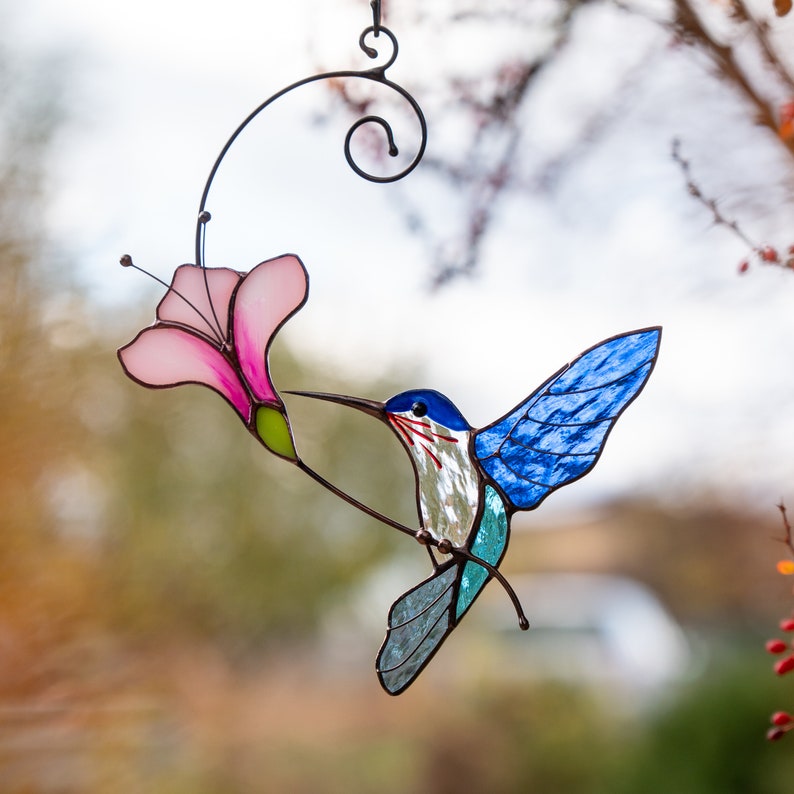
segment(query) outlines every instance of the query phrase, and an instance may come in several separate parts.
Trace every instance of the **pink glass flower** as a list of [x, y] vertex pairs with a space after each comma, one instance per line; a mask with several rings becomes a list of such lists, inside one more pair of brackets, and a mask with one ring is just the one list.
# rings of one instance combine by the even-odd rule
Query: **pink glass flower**
[[177, 267], [170, 287], [158, 306], [154, 325], [141, 331], [134, 340], [117, 351], [120, 361], [127, 375], [143, 385], [154, 388], [166, 388], [188, 383], [205, 385], [218, 393], [232, 405], [253, 435], [275, 454], [293, 461], [298, 459], [285, 407], [274, 387], [268, 369], [269, 348], [277, 331], [307, 301], [308, 275], [301, 261], [294, 254], [263, 261], [246, 274], [226, 268], [203, 268], [194, 264]]

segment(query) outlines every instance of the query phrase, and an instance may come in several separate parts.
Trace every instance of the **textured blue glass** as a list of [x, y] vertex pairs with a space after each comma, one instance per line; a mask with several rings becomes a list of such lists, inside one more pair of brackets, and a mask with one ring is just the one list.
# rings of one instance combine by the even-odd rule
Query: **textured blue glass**
[[562, 393], [558, 391], [537, 398], [535, 402], [527, 406], [526, 417], [541, 422], [560, 424], [588, 423], [614, 418], [621, 409], [641, 388], [650, 372], [651, 364], [646, 365], [613, 382], [585, 390]]
[[493, 457], [483, 461], [482, 465], [488, 474], [499, 484], [516, 507], [522, 509], [528, 509], [536, 504], [550, 492], [551, 488], [545, 485], [541, 485], [522, 478], [512, 470], [505, 465], [501, 458]]
[[[495, 566], [499, 563], [506, 544], [509, 524], [503, 502], [496, 491], [490, 486], [485, 487], [485, 507], [476, 537], [470, 549], [472, 554]], [[481, 590], [489, 575], [486, 569], [469, 560], [465, 565], [461, 579], [456, 612], [456, 618], [460, 618], [469, 607]]]
[[505, 464], [522, 478], [539, 484], [557, 487], [574, 478], [579, 476], [594, 464], [597, 455], [575, 455], [535, 452], [508, 439], [503, 446], [501, 457]]
[[621, 336], [606, 341], [585, 352], [556, 378], [550, 392], [566, 392], [599, 387], [607, 383], [615, 381], [631, 371], [639, 368], [655, 358], [660, 339], [660, 329], [651, 329]]
[[605, 436], [612, 424], [609, 420], [584, 425], [557, 425], [538, 422], [531, 419], [527, 419], [517, 425], [510, 439], [527, 448], [541, 452], [555, 452], [560, 449], [566, 449], [568, 454], [584, 455], [597, 453], [603, 442]]
[[595, 464], [608, 434], [616, 419], [643, 387], [653, 367], [660, 338], [660, 329], [651, 329], [614, 338], [595, 346], [549, 380], [507, 416], [475, 434], [475, 453], [485, 471], [505, 492], [515, 507], [525, 509], [535, 507], [550, 491], [582, 476]]

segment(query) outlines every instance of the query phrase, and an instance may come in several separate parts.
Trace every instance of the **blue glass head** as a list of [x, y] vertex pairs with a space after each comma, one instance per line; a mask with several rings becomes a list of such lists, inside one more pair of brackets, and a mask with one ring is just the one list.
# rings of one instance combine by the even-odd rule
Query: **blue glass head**
[[389, 399], [384, 405], [386, 413], [399, 414], [411, 414], [418, 418], [425, 416], [439, 424], [452, 430], [465, 431], [470, 430], [470, 427], [459, 411], [451, 401], [442, 394], [434, 390], [424, 389], [419, 389], [403, 392]]

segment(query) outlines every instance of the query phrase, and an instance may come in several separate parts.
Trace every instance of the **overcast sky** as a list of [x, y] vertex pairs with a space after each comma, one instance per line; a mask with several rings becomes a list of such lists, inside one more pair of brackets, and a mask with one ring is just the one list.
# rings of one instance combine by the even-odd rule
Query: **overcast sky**
[[[427, 288], [430, 265], [427, 250], [407, 230], [396, 207], [423, 191], [430, 224], [456, 223], [454, 196], [429, 186], [420, 172], [394, 187], [373, 186], [352, 174], [342, 158], [345, 118], [321, 125], [309, 123], [328, 102], [322, 86], [306, 87], [252, 125], [228, 159], [210, 196], [207, 264], [246, 270], [260, 261], [289, 251], [301, 255], [313, 279], [309, 303], [281, 334], [317, 367], [317, 389], [323, 389], [323, 366], [383, 375], [408, 366], [417, 374], [404, 387], [429, 386], [449, 394], [474, 426], [486, 424], [516, 404], [557, 368], [604, 337], [657, 323], [665, 328], [660, 362], [645, 392], [620, 421], [596, 472], [576, 487], [579, 499], [597, 499], [637, 487], [676, 497], [689, 489], [724, 487], [731, 497], [765, 509], [783, 497], [794, 503], [794, 274], [766, 268], [739, 278], [735, 267], [746, 251], [688, 198], [669, 150], [673, 136], [681, 135], [696, 167], [717, 178], [718, 198], [735, 210], [767, 180], [772, 192], [787, 162], [772, 142], [761, 147], [746, 108], [723, 93], [697, 55], [670, 47], [664, 32], [644, 20], [624, 20], [594, 12], [582, 48], [563, 61], [527, 119], [525, 163], [553, 152], [588, 105], [610, 97], [619, 76], [637, 71], [637, 83], [623, 95], [625, 121], [596, 144], [551, 196], [518, 196], [505, 202], [485, 251], [482, 274], [433, 295]], [[104, 304], [152, 301], [140, 275], [114, 265], [123, 252], [168, 281], [175, 265], [193, 260], [194, 220], [204, 181], [225, 139], [254, 107], [283, 86], [317, 71], [370, 66], [357, 50], [358, 33], [372, 20], [366, 0], [293, 2], [142, 0], [132, 3], [31, 1], [6, 13], [20, 51], [64, 54], [70, 66], [71, 120], [60, 142], [53, 174], [53, 202], [46, 223], [79, 268], [89, 294]], [[430, 82], [452, 64], [480, 70], [514, 42], [503, 35], [479, 41], [477, 29], [426, 30], [393, 26], [402, 50], [389, 76], [409, 86]], [[778, 245], [794, 242], [784, 205], [779, 214], [749, 212], [751, 232]], [[429, 116], [430, 148], [455, 145], [442, 120]]]

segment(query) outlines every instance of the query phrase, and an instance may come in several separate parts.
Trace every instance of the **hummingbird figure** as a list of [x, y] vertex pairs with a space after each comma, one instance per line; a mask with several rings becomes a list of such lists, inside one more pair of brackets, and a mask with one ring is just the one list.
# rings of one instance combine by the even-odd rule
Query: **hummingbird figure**
[[593, 468], [618, 417], [643, 388], [656, 362], [662, 328], [654, 327], [615, 336], [596, 345], [559, 370], [517, 407], [486, 427], [473, 429], [449, 399], [434, 389], [404, 391], [383, 403], [361, 398], [317, 392], [291, 392], [351, 406], [379, 419], [391, 428], [409, 454], [415, 471], [419, 529], [414, 531], [384, 517], [386, 523], [409, 534], [428, 548], [433, 566], [431, 576], [399, 597], [389, 611], [387, 633], [377, 657], [376, 670], [384, 690], [398, 696], [414, 681], [466, 613], [489, 580], [496, 577], [513, 601], [522, 630], [530, 627], [515, 593], [498, 569], [509, 543], [510, 519], [515, 511], [535, 509], [552, 491], [583, 476]]

